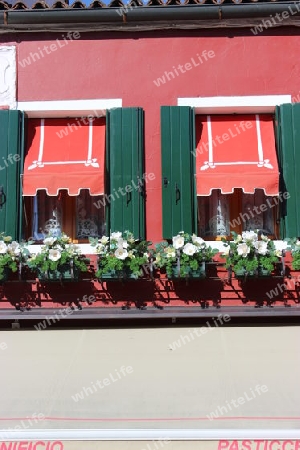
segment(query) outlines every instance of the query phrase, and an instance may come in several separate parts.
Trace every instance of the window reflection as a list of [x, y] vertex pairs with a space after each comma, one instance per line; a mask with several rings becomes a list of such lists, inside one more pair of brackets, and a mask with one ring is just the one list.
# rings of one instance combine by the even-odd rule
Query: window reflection
[[207, 197], [198, 197], [199, 228], [199, 232], [200, 236], [211, 236], [215, 237], [220, 236], [225, 236], [230, 234], [230, 230], [229, 223], [230, 219], [229, 200], [229, 195], [225, 195], [221, 194], [220, 190], [213, 190], [211, 195]]
[[62, 197], [60, 193], [58, 196], [48, 196], [45, 190], [40, 190], [36, 195], [33, 200], [33, 210], [32, 235], [34, 239], [38, 241], [43, 240], [46, 235], [51, 234], [54, 236], [59, 236], [62, 231]]
[[198, 232], [200, 236], [207, 237], [229, 236], [232, 229], [239, 233], [249, 230], [258, 230], [267, 235], [275, 235], [275, 214], [277, 201], [272, 197], [265, 196], [263, 189], [256, 189], [254, 194], [244, 194], [240, 188], [232, 194], [222, 194], [220, 190], [213, 190], [211, 195], [206, 197], [198, 197]]
[[90, 196], [88, 190], [82, 190], [79, 196], [76, 197], [76, 216], [77, 222], [76, 231], [77, 239], [87, 239], [89, 236], [94, 237], [99, 237], [105, 234], [105, 218], [104, 203], [105, 201], [104, 196]]
[[[275, 205], [272, 201], [272, 197], [267, 197], [262, 189], [256, 189], [255, 194], [242, 194], [242, 204], [243, 216], [241, 217], [243, 222], [243, 230], [260, 230], [262, 233], [274, 235], [274, 226], [273, 209]], [[267, 210], [263, 211], [261, 209], [262, 205], [266, 205], [266, 208], [262, 207]]]

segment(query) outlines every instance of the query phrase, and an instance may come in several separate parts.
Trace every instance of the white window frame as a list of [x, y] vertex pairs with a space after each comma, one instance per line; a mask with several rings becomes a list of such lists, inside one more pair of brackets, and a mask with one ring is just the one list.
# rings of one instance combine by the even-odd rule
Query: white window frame
[[104, 117], [107, 110], [118, 107], [122, 107], [122, 99], [86, 99], [84, 100], [75, 100], [41, 101], [19, 102], [17, 104], [17, 109], [24, 111], [28, 118], [75, 118], [86, 117], [90, 115], [98, 117]]
[[276, 105], [279, 105], [292, 102], [292, 97], [289, 93], [284, 95], [273, 95], [251, 96], [205, 97], [178, 98], [177, 106], [187, 106], [194, 107], [196, 114], [253, 114], [274, 113]]

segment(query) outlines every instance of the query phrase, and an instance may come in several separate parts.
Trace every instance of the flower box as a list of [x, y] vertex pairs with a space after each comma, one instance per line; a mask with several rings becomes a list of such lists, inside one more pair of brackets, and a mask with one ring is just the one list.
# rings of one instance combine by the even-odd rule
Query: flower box
[[131, 279], [135, 280], [139, 278], [133, 274], [132, 271], [128, 270], [113, 270], [108, 272], [102, 273], [102, 275], [98, 278], [101, 280], [110, 280], [112, 281], [116, 280], [118, 281], [127, 279]]
[[206, 262], [211, 262], [214, 256], [218, 251], [207, 244], [202, 238], [197, 236], [194, 234], [191, 235], [182, 231], [172, 238], [172, 244], [164, 241], [156, 245], [155, 259], [154, 264], [159, 268], [165, 270], [169, 279], [183, 278], [187, 279], [191, 278], [198, 279], [202, 279], [206, 277]]
[[107, 236], [103, 236], [99, 239], [89, 238], [91, 245], [95, 247], [95, 252], [98, 256], [98, 265], [96, 273], [96, 277], [101, 280], [111, 280], [134, 279], [138, 279], [143, 273], [143, 266], [149, 264], [149, 247], [152, 242], [146, 241], [141, 241], [134, 238], [133, 234], [129, 231], [122, 232], [112, 232], [109, 237]]
[[49, 235], [44, 240], [40, 251], [36, 254], [31, 254], [27, 261], [27, 265], [31, 270], [36, 272], [39, 279], [44, 282], [73, 281], [78, 281], [80, 276], [81, 272], [87, 272], [89, 260], [83, 255], [81, 253], [80, 249], [77, 245], [73, 244], [70, 238], [65, 234], [63, 232], [61, 236], [55, 236]]
[[226, 260], [226, 267], [234, 272], [236, 278], [245, 278], [270, 277], [278, 264], [282, 255], [282, 251], [276, 249], [273, 241], [266, 236], [256, 231], [244, 231], [240, 236], [232, 231], [233, 241], [227, 242], [224, 238], [223, 241], [227, 250], [223, 255]]
[[26, 259], [26, 257], [29, 253], [25, 243], [19, 243], [12, 240], [12, 237], [4, 235], [4, 233], [0, 233], [0, 282], [4, 282], [8, 280], [13, 273], [15, 273], [17, 278], [21, 278], [20, 275], [21, 272], [18, 275], [18, 270], [22, 271], [21, 270], [22, 264]]
[[262, 268], [258, 268], [257, 270], [247, 272], [246, 269], [235, 269], [234, 271], [235, 277], [240, 279], [243, 278], [248, 278], [265, 277], [269, 277], [273, 274], [272, 273], [270, 270]]
[[288, 243], [291, 251], [292, 257], [292, 269], [295, 270], [300, 270], [300, 240], [296, 238], [291, 238], [293, 239], [288, 239]]
[[12, 272], [8, 267], [4, 267], [2, 271], [2, 274], [0, 276], [0, 283], [2, 283], [8, 280], [9, 277]]
[[42, 271], [38, 269], [37, 271], [38, 273], [38, 277], [40, 281], [49, 282], [59, 282], [63, 280], [64, 281], [77, 281], [79, 280], [80, 272], [76, 267], [71, 267], [70, 263], [57, 268], [57, 270], [47, 270], [46, 272], [42, 272]]
[[206, 278], [206, 266], [205, 262], [202, 262], [196, 270], [189, 268], [186, 274], [180, 274], [180, 267], [176, 264], [175, 263], [172, 267], [172, 276], [168, 275], [169, 280], [170, 279], [177, 279], [181, 278], [190, 279], [202, 279]]

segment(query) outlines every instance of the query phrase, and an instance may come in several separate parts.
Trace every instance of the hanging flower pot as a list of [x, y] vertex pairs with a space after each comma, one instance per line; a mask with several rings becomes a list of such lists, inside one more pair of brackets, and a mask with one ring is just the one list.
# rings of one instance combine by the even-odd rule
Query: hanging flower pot
[[260, 266], [255, 270], [252, 270], [248, 271], [244, 268], [240, 269], [234, 269], [234, 273], [236, 278], [242, 279], [246, 278], [269, 277], [272, 275], [272, 271], [271, 271]]
[[171, 273], [172, 274], [168, 273], [168, 278], [171, 279], [183, 278], [190, 279], [190, 278], [197, 279], [202, 279], [206, 277], [206, 263], [204, 262], [199, 263], [199, 265], [197, 269], [185, 268], [183, 269], [180, 265], [180, 261], [179, 264], [174, 264], [171, 269]]
[[138, 276], [133, 274], [133, 273], [129, 268], [128, 270], [124, 269], [122, 270], [112, 270], [108, 272], [102, 272], [100, 276], [100, 279], [103, 280], [112, 280], [110, 281], [117, 280], [122, 280], [131, 279], [135, 280], [138, 279]]
[[13, 273], [17, 273], [19, 269], [19, 279], [21, 279], [22, 263], [24, 262], [27, 255], [29, 253], [25, 243], [19, 243], [12, 240], [12, 237], [6, 236], [2, 233], [0, 233], [0, 282], [4, 282], [8, 280]]
[[262, 234], [261, 235], [256, 231], [246, 231], [239, 235], [233, 232], [232, 231], [233, 241], [229, 242], [222, 240], [227, 248], [223, 255], [226, 260], [226, 268], [231, 268], [234, 273], [236, 278], [244, 278], [271, 277], [276, 265], [279, 262], [282, 255], [282, 251], [275, 248], [274, 242]]
[[50, 235], [44, 239], [40, 252], [36, 254], [31, 254], [27, 261], [27, 264], [30, 269], [36, 271], [38, 277], [41, 281], [46, 282], [73, 281], [78, 281], [80, 277], [81, 272], [87, 272], [89, 260], [82, 255], [78, 246], [72, 243], [71, 239], [63, 233], [60, 237]]
[[98, 256], [96, 277], [101, 280], [116, 280], [137, 279], [143, 275], [143, 266], [149, 264], [149, 247], [152, 243], [148, 241], [142, 241], [136, 240], [131, 232], [126, 231], [124, 232], [112, 232], [110, 236], [103, 236], [101, 239], [89, 238], [91, 245], [95, 247], [95, 252]]
[[8, 280], [9, 277], [12, 272], [8, 267], [3, 267], [2, 269], [1, 267], [0, 276], [0, 283], [2, 283]]
[[78, 281], [79, 279], [80, 274], [80, 270], [72, 264], [65, 264], [60, 266], [55, 270], [48, 270], [44, 272], [40, 270], [36, 271], [38, 272], [38, 277], [40, 281], [58, 282], [59, 281]]
[[213, 257], [218, 251], [217, 249], [213, 249], [201, 238], [194, 234], [190, 235], [181, 231], [180, 233], [172, 238], [172, 245], [165, 241], [156, 246], [155, 261], [156, 266], [165, 270], [169, 279], [183, 278], [188, 279], [188, 278], [201, 279], [206, 277], [206, 262], [212, 261]]

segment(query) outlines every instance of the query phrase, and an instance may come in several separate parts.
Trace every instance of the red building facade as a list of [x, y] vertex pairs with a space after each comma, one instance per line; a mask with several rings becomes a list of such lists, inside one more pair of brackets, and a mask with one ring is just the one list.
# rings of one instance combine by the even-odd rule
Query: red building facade
[[[222, 117], [231, 117], [231, 129], [237, 131], [242, 119], [248, 120], [258, 114], [267, 114], [274, 127], [274, 149], [276, 129], [275, 113], [276, 105], [298, 103], [300, 96], [298, 51], [300, 39], [296, 24], [298, 11], [290, 10], [291, 6], [287, 1], [280, 11], [281, 23], [271, 8], [250, 21], [242, 11], [242, 17], [236, 20], [233, 15], [245, 7], [251, 8], [256, 4], [234, 5], [209, 5], [211, 15], [218, 9], [220, 14], [234, 14], [225, 20], [225, 27], [217, 26], [217, 18], [199, 19], [184, 19], [185, 10], [189, 15], [194, 5], [131, 7], [126, 10], [116, 7], [93, 10], [82, 9], [77, 12], [83, 16], [70, 25], [68, 14], [71, 8], [46, 10], [34, 10], [36, 19], [32, 32], [28, 13], [34, 11], [4, 10], [1, 40], [2, 47], [15, 49], [16, 81], [16, 99], [9, 104], [9, 108], [25, 111], [25, 128], [30, 120], [65, 119], [62, 126], [74, 136], [82, 124], [81, 119], [89, 115], [99, 117], [108, 116], [107, 112], [112, 108], [138, 108], [143, 114], [142, 132], [144, 167], [142, 173], [146, 176], [143, 224], [145, 238], [155, 243], [171, 236], [163, 223], [168, 198], [163, 201], [164, 179], [162, 154], [164, 143], [164, 124], [161, 107], [184, 106], [194, 108], [197, 149], [201, 144], [198, 134], [200, 117], [217, 114]], [[78, 284], [74, 292], [57, 285], [48, 290], [38, 283], [6, 284], [2, 286], [2, 307], [21, 306], [55, 306], [76, 303], [86, 294], [96, 296], [92, 306], [167, 306], [243, 306], [247, 303], [257, 305], [272, 303], [276, 299], [276, 305], [290, 304], [295, 308], [298, 301], [298, 273], [290, 270], [290, 254], [287, 258], [287, 274], [293, 278], [279, 279], [239, 283], [236, 279], [228, 283], [228, 274], [222, 265], [211, 268], [210, 279], [203, 281], [192, 281], [188, 286], [183, 280], [175, 285], [162, 276], [156, 278], [123, 285], [107, 285], [94, 281], [79, 283], [82, 296], [78, 294]], [[167, 29], [154, 17], [145, 24], [130, 25], [126, 32], [126, 18], [140, 10], [171, 11], [177, 8], [182, 12], [182, 18], [174, 18], [173, 29]], [[284, 221], [274, 220], [273, 237], [278, 240], [284, 237], [298, 237], [298, 212]], [[93, 22], [90, 28], [85, 24], [83, 15], [106, 10], [123, 20], [123, 25], [111, 25], [111, 30], [105, 30], [104, 14], [97, 27]], [[197, 232], [197, 212], [185, 203], [180, 211], [184, 216], [179, 224], [191, 224], [187, 231]], [[56, 30], [50, 19], [47, 25], [40, 23], [51, 14], [61, 18], [60, 31]], [[288, 190], [292, 197], [290, 205], [297, 205], [297, 182], [293, 181], [294, 191]], [[275, 3], [258, 3], [259, 7], [274, 8]], [[234, 208], [235, 215], [230, 214], [230, 221], [243, 211]], [[229, 151], [234, 140], [232, 135], [227, 144]], [[195, 18], [202, 5], [195, 5]], [[246, 147], [242, 160], [248, 153], [247, 142], [242, 142]], [[9, 17], [18, 22], [10, 25]], [[196, 182], [192, 177], [186, 185]], [[235, 197], [232, 204], [242, 201]], [[3, 99], [3, 109], [9, 103]], [[270, 294], [272, 289], [277, 289], [277, 293]], [[110, 183], [110, 193], [115, 187]], [[177, 224], [172, 229], [176, 235]], [[183, 29], [189, 25], [195, 29]], [[283, 19], [284, 11], [289, 17]], [[291, 164], [296, 164], [298, 155]], [[240, 185], [232, 187], [243, 189]]]

